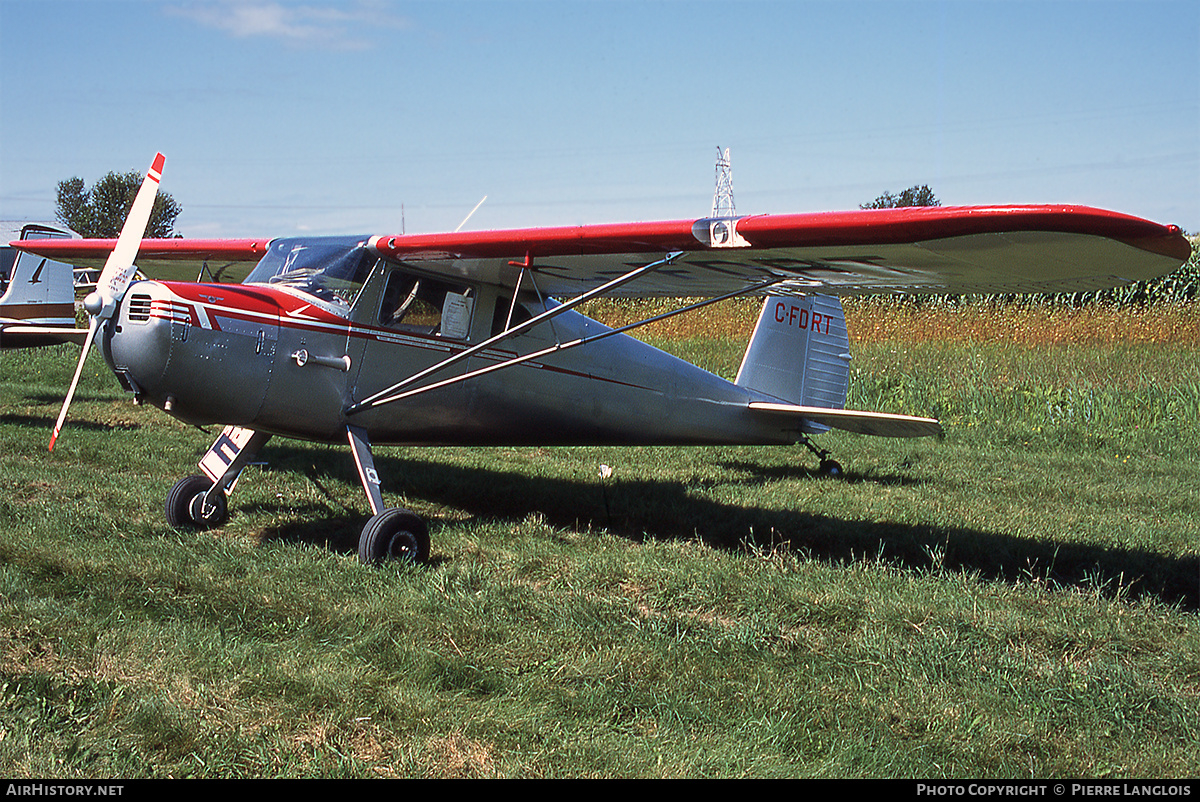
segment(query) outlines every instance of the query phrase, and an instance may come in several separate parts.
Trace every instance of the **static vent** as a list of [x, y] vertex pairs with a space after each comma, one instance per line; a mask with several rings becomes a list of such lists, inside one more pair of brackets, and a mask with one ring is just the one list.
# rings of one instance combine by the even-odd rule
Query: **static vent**
[[149, 295], [143, 294], [133, 294], [130, 299], [128, 310], [128, 320], [131, 322], [145, 322], [149, 320], [151, 308], [151, 299]]

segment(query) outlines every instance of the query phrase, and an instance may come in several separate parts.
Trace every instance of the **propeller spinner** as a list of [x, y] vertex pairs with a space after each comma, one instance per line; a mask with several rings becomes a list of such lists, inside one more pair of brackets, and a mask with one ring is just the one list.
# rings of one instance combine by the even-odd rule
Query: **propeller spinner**
[[135, 260], [152, 212], [165, 161], [164, 155], [158, 152], [140, 188], [113, 250], [107, 259], [94, 291], [84, 300], [84, 308], [90, 318], [88, 332], [74, 376], [53, 431], [48, 448], [52, 451], [64, 422], [85, 362], [99, 328], [112, 316], [136, 273]]

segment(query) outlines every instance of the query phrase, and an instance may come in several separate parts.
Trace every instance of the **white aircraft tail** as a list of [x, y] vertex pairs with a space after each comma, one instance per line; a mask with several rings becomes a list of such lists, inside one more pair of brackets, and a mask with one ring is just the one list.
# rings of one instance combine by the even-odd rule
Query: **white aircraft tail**
[[5, 285], [0, 292], [0, 317], [15, 319], [34, 325], [51, 326], [75, 326], [74, 307], [75, 295], [72, 266], [27, 254], [11, 251], [5, 256], [14, 256], [11, 267], [6, 276], [0, 276], [0, 284]]
[[845, 410], [851, 356], [844, 314], [839, 298], [814, 294], [804, 297], [770, 297], [765, 301], [738, 374], [735, 384], [779, 400], [753, 400], [748, 407], [760, 414], [783, 416], [797, 422], [803, 434], [816, 434], [836, 428], [861, 434], [891, 437], [941, 436], [942, 430], [938, 420], [886, 413]]
[[[848, 387], [850, 355], [847, 330], [840, 299], [830, 296], [815, 295], [802, 297], [770, 297], [766, 299], [735, 381], [737, 385], [763, 393], [792, 405], [830, 409], [844, 409]], [[808, 433], [825, 432], [829, 427], [806, 420], [803, 430]]]
[[[0, 242], [0, 349], [24, 348], [51, 345], [64, 342], [82, 343], [88, 332], [75, 326], [75, 294], [73, 266], [8, 248], [6, 242]], [[42, 231], [31, 225], [25, 229], [34, 231], [34, 238]]]

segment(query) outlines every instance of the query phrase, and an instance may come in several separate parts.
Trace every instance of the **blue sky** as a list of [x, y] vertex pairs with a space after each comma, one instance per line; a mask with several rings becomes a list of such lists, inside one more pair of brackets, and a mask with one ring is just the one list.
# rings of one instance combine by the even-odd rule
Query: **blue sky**
[[0, 219], [53, 219], [56, 183], [76, 175], [91, 183], [111, 170], [145, 170], [157, 149], [168, 155], [163, 186], [184, 207], [176, 228], [192, 238], [306, 234], [452, 231], [484, 196], [488, 198], [465, 226], [476, 229], [700, 217], [711, 209], [717, 146], [730, 148], [738, 213], [781, 213], [855, 208], [885, 192], [928, 183], [945, 205], [1082, 202], [1200, 231], [1200, 4], [1191, 0], [928, 2], [615, 2], [484, 2], [184, 0], [0, 0]]

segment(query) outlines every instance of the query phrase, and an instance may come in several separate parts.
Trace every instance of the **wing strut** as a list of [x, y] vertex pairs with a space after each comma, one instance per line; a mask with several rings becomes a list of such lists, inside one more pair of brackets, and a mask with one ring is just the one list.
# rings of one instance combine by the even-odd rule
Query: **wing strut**
[[[512, 318], [516, 309], [524, 277], [528, 274], [535, 293], [543, 310], [548, 310], [546, 300], [537, 284], [531, 251], [527, 250], [523, 262], [509, 261], [509, 265], [521, 268], [514, 289], [503, 333], [507, 334], [511, 326]], [[555, 339], [557, 342], [558, 336], [551, 317], [548, 321]]]
[[648, 273], [672, 263], [682, 255], [682, 251], [676, 251], [661, 259], [628, 272], [600, 286], [579, 295], [567, 302], [533, 317], [472, 347], [458, 353], [346, 408], [344, 414], [351, 415], [397, 399], [388, 396], [430, 375], [459, 362], [500, 342], [554, 318], [585, 302], [632, 281]]
[[[531, 283], [543, 309], [547, 311], [547, 306], [538, 286], [533, 271], [532, 254], [528, 249], [523, 262], [509, 261], [509, 265], [521, 268], [514, 287], [509, 309], [504, 328], [504, 334], [509, 331], [516, 308], [525, 276], [529, 274]], [[551, 328], [553, 331], [553, 324], [551, 320]]]
[[[728, 299], [757, 291], [778, 283], [783, 279], [774, 279], [751, 287], [741, 289], [719, 296], [707, 299], [605, 332], [563, 343], [557, 343], [544, 349], [502, 361], [495, 364], [444, 380], [386, 397], [371, 405], [378, 406], [402, 400], [540, 358], [601, 340], [643, 326]], [[348, 413], [356, 410], [350, 409]]]

